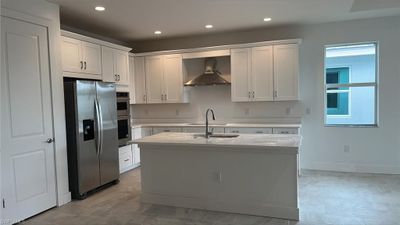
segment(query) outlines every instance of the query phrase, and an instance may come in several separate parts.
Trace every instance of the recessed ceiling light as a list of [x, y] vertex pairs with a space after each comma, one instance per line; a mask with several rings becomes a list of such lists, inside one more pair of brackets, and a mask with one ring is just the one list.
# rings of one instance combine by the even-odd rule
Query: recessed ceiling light
[[154, 32], [154, 34], [159, 35], [163, 32], [160, 31], [158, 30]]
[[104, 11], [105, 9], [105, 7], [103, 6], [96, 6], [95, 9], [97, 11]]
[[273, 19], [268, 17], [263, 19], [265, 22], [268, 22], [272, 20]]
[[205, 28], [209, 29], [213, 28], [213, 25], [209, 24], [204, 26], [206, 27]]

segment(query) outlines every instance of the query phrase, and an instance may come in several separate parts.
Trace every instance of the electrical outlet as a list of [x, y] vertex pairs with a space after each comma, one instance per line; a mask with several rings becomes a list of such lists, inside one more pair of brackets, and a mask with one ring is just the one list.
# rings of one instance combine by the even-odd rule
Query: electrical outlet
[[245, 113], [246, 116], [249, 116], [250, 112], [250, 109], [248, 108], [246, 108], [244, 113]]
[[286, 114], [289, 115], [292, 113], [292, 108], [291, 107], [287, 107], [286, 110]]
[[311, 113], [311, 108], [307, 107], [306, 110], [306, 115], [310, 115]]
[[344, 145], [344, 151], [345, 153], [349, 153], [350, 151], [350, 146], [348, 145]]

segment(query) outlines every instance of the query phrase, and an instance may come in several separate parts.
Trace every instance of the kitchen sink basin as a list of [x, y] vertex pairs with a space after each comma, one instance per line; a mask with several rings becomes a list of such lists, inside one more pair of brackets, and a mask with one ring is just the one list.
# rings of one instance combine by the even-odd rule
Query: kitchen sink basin
[[[209, 135], [209, 138], [235, 138], [239, 137], [239, 134], [213, 134]], [[195, 133], [194, 138], [201, 137], [205, 138], [205, 134], [196, 134]]]

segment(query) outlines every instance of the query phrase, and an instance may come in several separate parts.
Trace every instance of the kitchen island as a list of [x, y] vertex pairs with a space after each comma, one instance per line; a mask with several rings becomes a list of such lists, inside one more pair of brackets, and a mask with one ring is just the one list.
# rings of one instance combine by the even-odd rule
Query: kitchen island
[[296, 135], [262, 134], [241, 134], [236, 137], [211, 137], [207, 139], [200, 134], [186, 133], [170, 133], [162, 133], [133, 141], [133, 143], [138, 144], [141, 150], [141, 173], [142, 191], [141, 198], [143, 202], [181, 207], [193, 208], [274, 217], [299, 220], [297, 169], [297, 158], [302, 136]]

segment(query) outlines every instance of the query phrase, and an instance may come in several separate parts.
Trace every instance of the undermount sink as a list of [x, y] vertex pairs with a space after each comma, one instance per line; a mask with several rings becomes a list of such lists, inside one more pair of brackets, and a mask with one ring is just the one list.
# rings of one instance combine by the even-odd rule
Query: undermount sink
[[[239, 137], [239, 134], [213, 134], [209, 135], [209, 138], [235, 138]], [[195, 133], [194, 138], [201, 137], [205, 138], [205, 134], [196, 134]]]

